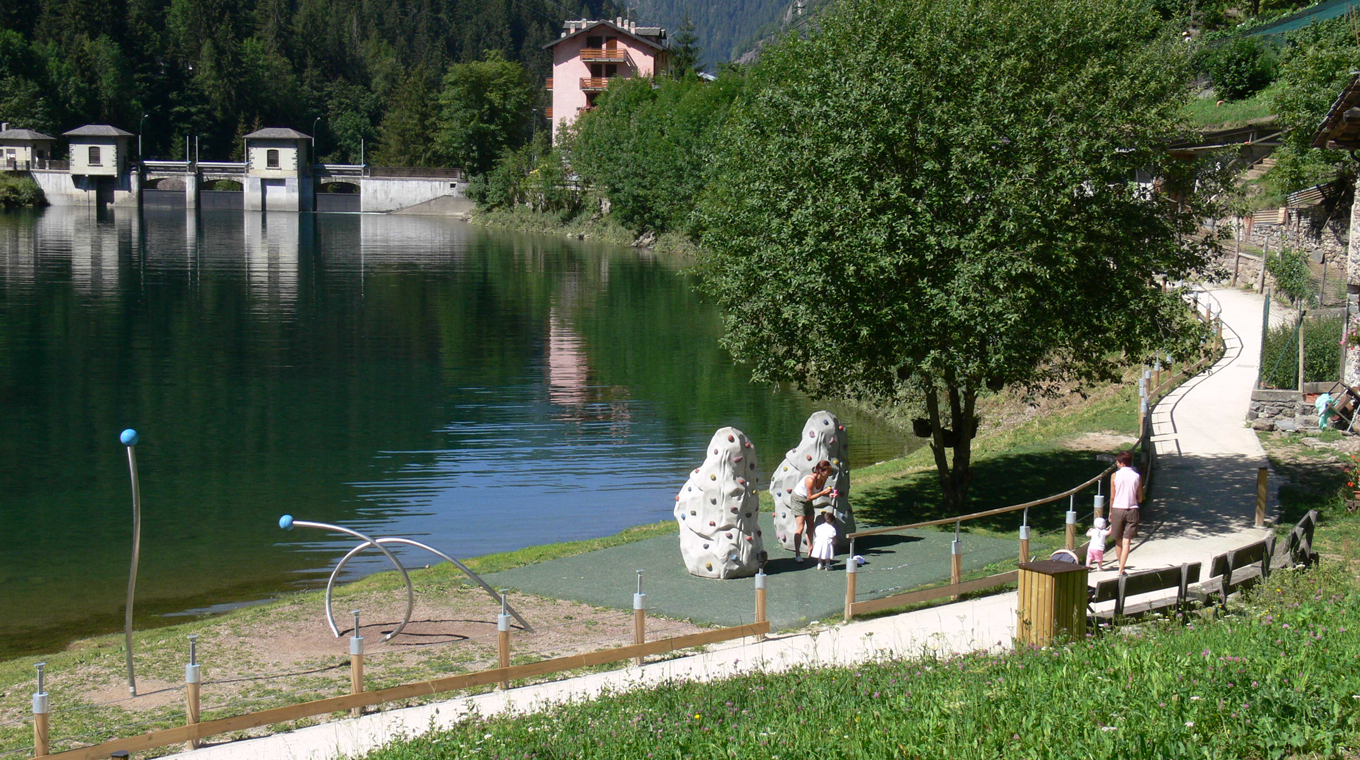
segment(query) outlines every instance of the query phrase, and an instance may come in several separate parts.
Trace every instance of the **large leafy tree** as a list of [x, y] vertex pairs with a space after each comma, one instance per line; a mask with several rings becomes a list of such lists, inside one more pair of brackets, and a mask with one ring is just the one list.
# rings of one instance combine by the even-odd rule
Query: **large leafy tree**
[[500, 155], [525, 143], [531, 135], [534, 89], [530, 86], [525, 69], [520, 63], [508, 60], [498, 51], [492, 50], [480, 61], [451, 65], [445, 75], [440, 100], [439, 128], [434, 139], [447, 160], [478, 176], [491, 169]]
[[[769, 48], [753, 75], [752, 93], [731, 120], [717, 174], [705, 202], [705, 254], [698, 265], [706, 288], [726, 310], [726, 345], [763, 380], [791, 381], [815, 395], [850, 396], [922, 406], [947, 507], [962, 511], [967, 504], [977, 399], [987, 388], [1018, 387], [1040, 392], [1063, 382], [1112, 378], [1124, 360], [1144, 358], [1190, 332], [1179, 300], [1153, 284], [1157, 273], [1179, 279], [1208, 264], [1215, 243], [1196, 234], [1218, 175], [1168, 158], [1161, 147], [1182, 127], [1178, 111], [1189, 93], [1184, 47], [1160, 35], [1156, 15], [1135, 0], [846, 0], [816, 33]], [[1131, 182], [1140, 169], [1162, 178], [1155, 194]]]

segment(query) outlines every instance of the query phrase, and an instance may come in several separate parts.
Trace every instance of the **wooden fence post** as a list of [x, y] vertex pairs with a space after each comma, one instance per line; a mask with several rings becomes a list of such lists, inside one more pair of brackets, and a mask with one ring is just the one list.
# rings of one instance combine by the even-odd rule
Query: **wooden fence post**
[[[951, 585], [959, 585], [962, 581], [962, 546], [959, 534], [961, 521], [956, 521], [955, 528], [955, 537], [951, 544]], [[953, 595], [951, 599], [957, 601], [959, 595]]]
[[1255, 527], [1264, 527], [1265, 521], [1268, 486], [1268, 467], [1259, 467], [1257, 477], [1257, 494], [1255, 516]]
[[1019, 542], [1019, 562], [1023, 564], [1029, 561], [1030, 529], [1027, 522], [1028, 508], [1026, 508], [1023, 513], [1022, 526], [1020, 527]]
[[[200, 722], [201, 666], [197, 663], [196, 652], [196, 645], [197, 635], [189, 635], [189, 660], [185, 668], [185, 685], [186, 725], [194, 725]], [[201, 742], [196, 739], [192, 739], [187, 743], [190, 749], [197, 749]]]
[[[646, 616], [645, 595], [642, 591], [642, 570], [638, 569], [637, 574], [638, 590], [635, 594], [633, 603], [634, 611], [634, 643], [639, 645], [645, 643], [645, 626]], [[634, 659], [634, 665], [641, 666], [644, 659], [641, 655]]]
[[[352, 694], [362, 693], [364, 689], [364, 638], [360, 635], [360, 609], [352, 610], [354, 621], [353, 635], [350, 639], [351, 689]], [[362, 708], [356, 708], [351, 709], [351, 716], [358, 717], [362, 712]]]
[[50, 720], [50, 699], [45, 689], [44, 676], [45, 663], [39, 663], [35, 665], [37, 672], [37, 689], [32, 696], [32, 709], [34, 724], [34, 757], [42, 757], [49, 754]]
[[[500, 590], [502, 609], [497, 621], [498, 635], [498, 663], [500, 668], [510, 668], [510, 625], [511, 617], [508, 613], [505, 588]], [[509, 680], [501, 680], [498, 687], [503, 690], [509, 689]]]
[[[758, 570], [755, 576], [755, 623], [766, 622], [766, 600], [767, 588], [766, 590], [767, 577], [762, 568]], [[766, 637], [763, 633], [756, 636], [757, 641], [764, 641]], [[848, 561], [849, 564], [854, 564], [853, 556]]]
[[846, 590], [844, 616], [844, 621], [849, 622], [852, 618], [852, 605], [854, 604], [857, 593], [857, 563], [852, 560], [846, 563]]
[[1305, 370], [1305, 361], [1306, 357], [1305, 348], [1305, 328], [1304, 321], [1307, 311], [1305, 308], [1300, 307], [1298, 314], [1299, 323], [1297, 332], [1298, 336], [1298, 365], [1297, 380], [1298, 384], [1297, 389], [1301, 396], [1304, 392]]

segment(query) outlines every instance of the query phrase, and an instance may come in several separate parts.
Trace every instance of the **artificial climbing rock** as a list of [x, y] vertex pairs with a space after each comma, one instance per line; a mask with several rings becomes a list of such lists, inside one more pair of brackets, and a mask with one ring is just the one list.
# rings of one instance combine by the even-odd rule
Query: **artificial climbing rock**
[[[816, 463], [824, 459], [831, 462], [834, 469], [827, 481], [827, 486], [837, 490], [837, 497], [826, 496], [813, 501], [817, 516], [827, 511], [833, 511], [837, 522], [837, 547], [842, 550], [848, 547], [847, 534], [855, 531], [855, 521], [849, 499], [850, 475], [848, 464], [848, 438], [844, 427], [835, 415], [825, 411], [818, 411], [811, 415], [805, 424], [797, 446], [788, 452], [771, 477], [770, 491], [775, 503], [774, 522], [777, 540], [787, 549], [792, 550], [794, 546], [795, 517], [791, 508], [792, 491], [800, 481], [808, 476]], [[805, 540], [802, 547], [804, 554], [810, 549], [809, 542]]]
[[704, 463], [691, 472], [687, 482], [677, 496], [674, 514], [679, 525], [681, 553], [688, 571], [697, 576], [722, 579], [750, 576], [756, 573], [758, 556], [763, 550], [761, 533], [758, 525], [759, 503], [756, 488], [759, 475], [754, 447], [745, 434], [735, 428], [725, 426], [716, 432], [708, 446]]

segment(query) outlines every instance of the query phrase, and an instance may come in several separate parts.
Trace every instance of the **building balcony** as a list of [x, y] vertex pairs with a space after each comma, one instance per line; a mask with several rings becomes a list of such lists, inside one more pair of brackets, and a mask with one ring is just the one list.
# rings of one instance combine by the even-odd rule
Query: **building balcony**
[[545, 110], [545, 117], [550, 121], [553, 117], [553, 108], [548, 106]]
[[580, 59], [584, 62], [618, 63], [626, 60], [627, 54], [625, 48], [583, 48], [580, 53]]
[[553, 90], [553, 78], [550, 77], [546, 79], [546, 90]]
[[610, 78], [602, 77], [585, 77], [580, 79], [579, 85], [582, 91], [593, 92], [597, 92], [605, 90], [609, 84]]

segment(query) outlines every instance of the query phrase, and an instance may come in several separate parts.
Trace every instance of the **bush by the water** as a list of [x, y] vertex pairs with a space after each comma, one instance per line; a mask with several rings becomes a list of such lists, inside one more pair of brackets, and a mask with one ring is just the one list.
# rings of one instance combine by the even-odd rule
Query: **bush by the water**
[[507, 758], [876, 758], [1211, 758], [1353, 757], [1360, 744], [1360, 586], [1345, 566], [1337, 564], [1306, 572], [1280, 571], [1223, 619], [1208, 621], [1193, 616], [1188, 625], [1167, 621], [1043, 650], [1021, 650], [1004, 654], [888, 661], [851, 668], [799, 669], [784, 673], [743, 676], [712, 683], [676, 682], [654, 689], [576, 703], [527, 716], [467, 720], [452, 729], [394, 743], [370, 755], [368, 760], [415, 760], [470, 757]]
[[8, 207], [41, 206], [46, 204], [45, 196], [40, 186], [30, 177], [19, 177], [0, 173], [0, 207]]
[[[1341, 341], [1343, 326], [1343, 317], [1304, 318], [1305, 366], [1305, 382], [1326, 382], [1340, 379]], [[1264, 334], [1260, 370], [1262, 387], [1292, 389], [1297, 386], [1298, 348], [1297, 326], [1293, 324], [1273, 326]]]

